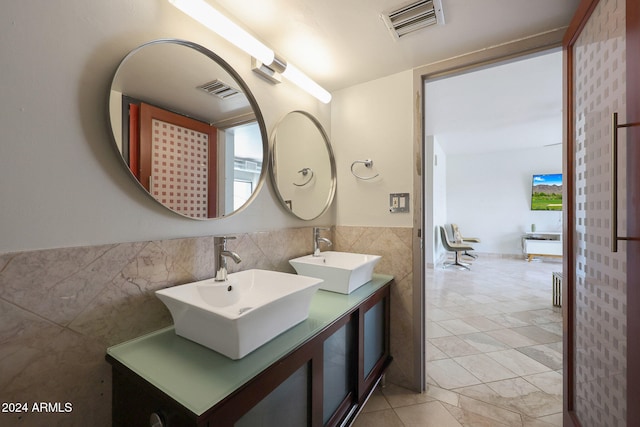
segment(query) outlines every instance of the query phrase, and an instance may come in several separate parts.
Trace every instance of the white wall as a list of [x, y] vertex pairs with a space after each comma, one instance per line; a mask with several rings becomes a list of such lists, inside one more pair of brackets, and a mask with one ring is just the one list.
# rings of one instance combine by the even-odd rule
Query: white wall
[[424, 183], [425, 205], [424, 209], [425, 225], [425, 234], [424, 238], [425, 252], [425, 259], [427, 266], [432, 267], [437, 264], [446, 252], [440, 242], [440, 236], [438, 227], [447, 222], [447, 191], [446, 187], [447, 157], [434, 136], [425, 136], [424, 159]]
[[434, 266], [446, 255], [446, 251], [440, 243], [440, 236], [439, 232], [436, 228], [441, 225], [447, 223], [448, 212], [447, 209], [447, 202], [448, 198], [447, 191], [447, 174], [448, 166], [447, 156], [438, 142], [437, 136], [434, 139], [434, 151], [433, 168], [434, 172], [433, 177], [434, 186], [433, 193], [433, 208], [434, 228], [432, 228], [435, 237], [434, 241], [433, 258]]
[[[165, 38], [182, 38], [201, 44], [217, 53], [239, 72], [253, 92], [262, 111], [269, 134], [277, 121], [290, 110], [303, 109], [316, 116], [326, 129], [330, 132], [330, 106], [322, 104], [288, 82], [273, 87], [250, 72], [250, 57], [178, 11], [167, 1], [140, 1], [120, 0], [102, 1], [66, 0], [33, 2], [13, 1], [3, 3], [0, 31], [0, 59], [2, 63], [2, 78], [0, 82], [0, 252], [132, 241], [139, 241], [310, 225], [287, 214], [277, 202], [270, 185], [263, 186], [257, 199], [245, 210], [223, 220], [201, 221], [186, 219], [169, 212], [143, 193], [125, 172], [113, 148], [107, 117], [108, 94], [112, 77], [121, 59], [133, 48], [152, 39]], [[321, 224], [334, 223], [335, 209], [314, 222]]]
[[473, 245], [477, 252], [504, 254], [522, 254], [521, 237], [523, 233], [529, 230], [534, 222], [538, 231], [561, 231], [561, 212], [530, 211], [531, 185], [532, 175], [539, 173], [558, 173], [562, 171], [562, 150], [561, 145], [540, 148], [465, 155], [447, 155], [447, 223], [457, 223], [463, 235], [481, 238], [482, 243]]
[[[331, 113], [331, 139], [335, 151], [338, 179], [336, 220], [338, 225], [351, 225], [397, 227], [412, 227], [413, 200], [410, 200], [410, 213], [389, 213], [389, 193], [413, 193], [413, 110], [412, 95], [413, 89], [412, 70], [403, 72], [338, 91], [333, 94]], [[368, 181], [359, 180], [352, 175], [350, 168], [353, 161], [371, 159], [375, 162], [371, 171], [360, 164], [356, 166], [356, 172], [364, 177], [379, 173], [379, 177]]]

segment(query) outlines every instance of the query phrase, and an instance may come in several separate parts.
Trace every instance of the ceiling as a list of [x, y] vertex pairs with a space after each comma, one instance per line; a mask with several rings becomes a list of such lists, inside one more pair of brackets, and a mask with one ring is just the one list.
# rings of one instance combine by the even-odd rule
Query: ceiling
[[[380, 15], [410, 3], [403, 0], [207, 0], [331, 92], [407, 70], [567, 26], [581, 0], [441, 0], [446, 24], [430, 26], [397, 40], [391, 36]], [[444, 150], [449, 154], [495, 151], [558, 144], [562, 139], [561, 53], [542, 55], [532, 58], [444, 79], [435, 84], [425, 95], [430, 116], [427, 123], [427, 134], [434, 134]]]
[[427, 82], [425, 92], [425, 134], [433, 135], [443, 150], [449, 155], [557, 146], [562, 142], [562, 53], [560, 49], [512, 61], [467, 73]]
[[392, 37], [380, 17], [381, 13], [396, 9], [409, 2], [405, 0], [208, 0], [219, 9], [331, 92], [357, 84], [449, 58], [566, 26], [575, 12], [580, 0], [441, 0], [446, 24], [431, 26], [397, 40]]

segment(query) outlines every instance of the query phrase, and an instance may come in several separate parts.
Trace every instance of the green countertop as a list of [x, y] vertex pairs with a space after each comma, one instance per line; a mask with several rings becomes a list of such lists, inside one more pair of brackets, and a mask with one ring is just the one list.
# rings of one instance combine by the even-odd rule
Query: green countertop
[[373, 279], [349, 295], [320, 290], [315, 294], [312, 300], [308, 319], [293, 327], [239, 360], [233, 360], [196, 343], [176, 335], [172, 326], [108, 348], [106, 353], [197, 415], [201, 415], [278, 360], [320, 332], [327, 326], [351, 310], [392, 280], [393, 276], [374, 274]]

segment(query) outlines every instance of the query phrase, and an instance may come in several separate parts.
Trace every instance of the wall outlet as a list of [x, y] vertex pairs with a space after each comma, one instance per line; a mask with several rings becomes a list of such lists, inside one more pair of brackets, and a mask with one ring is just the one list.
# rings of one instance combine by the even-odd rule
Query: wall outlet
[[389, 203], [390, 207], [389, 212], [394, 213], [409, 212], [409, 205], [410, 207], [409, 198], [409, 193], [391, 193], [390, 196]]

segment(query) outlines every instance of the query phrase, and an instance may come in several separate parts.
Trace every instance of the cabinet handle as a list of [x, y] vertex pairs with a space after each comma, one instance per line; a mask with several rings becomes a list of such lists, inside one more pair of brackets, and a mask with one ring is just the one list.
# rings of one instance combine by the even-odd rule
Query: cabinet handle
[[618, 240], [638, 240], [633, 238], [618, 236], [617, 230], [618, 226], [617, 216], [618, 214], [618, 175], [618, 129], [640, 125], [640, 123], [636, 123], [618, 124], [618, 113], [614, 112], [612, 115], [612, 125], [611, 132], [612, 136], [611, 153], [611, 251], [615, 253], [618, 251]]

